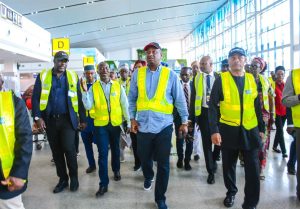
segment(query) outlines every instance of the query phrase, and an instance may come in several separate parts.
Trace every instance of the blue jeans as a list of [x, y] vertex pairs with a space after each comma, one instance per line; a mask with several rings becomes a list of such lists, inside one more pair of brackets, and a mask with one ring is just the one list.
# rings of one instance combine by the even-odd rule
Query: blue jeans
[[93, 120], [89, 117], [87, 117], [87, 127], [81, 132], [81, 136], [83, 141], [89, 166], [91, 167], [95, 167], [96, 164], [95, 163], [93, 148], [93, 143], [95, 140]]
[[95, 142], [98, 148], [98, 152], [99, 154], [98, 158], [99, 174], [100, 181], [99, 185], [102, 186], [106, 186], [109, 184], [108, 171], [108, 144], [110, 144], [111, 152], [111, 164], [113, 172], [119, 172], [120, 170], [120, 150], [119, 146], [120, 136], [120, 132], [121, 130], [119, 126], [113, 126], [109, 123], [108, 125], [104, 126], [95, 126]]
[[155, 201], [157, 202], [161, 200], [166, 200], [165, 194], [168, 185], [170, 165], [169, 164], [169, 159], [171, 148], [171, 141], [173, 129], [172, 124], [164, 129], [159, 133], [156, 134], [152, 133], [145, 133], [137, 132], [137, 149], [139, 157], [140, 158], [143, 170], [143, 173], [145, 180], [149, 180], [153, 179], [154, 175], [153, 166], [153, 157], [154, 155], [157, 162], [157, 172], [155, 188]]

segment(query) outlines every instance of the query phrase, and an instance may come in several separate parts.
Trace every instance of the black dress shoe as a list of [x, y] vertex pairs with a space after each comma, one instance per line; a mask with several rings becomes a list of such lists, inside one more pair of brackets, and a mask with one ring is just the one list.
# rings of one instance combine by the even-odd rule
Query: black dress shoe
[[183, 161], [182, 160], [178, 160], [176, 166], [177, 164], [177, 168], [183, 168]]
[[68, 181], [64, 180], [60, 180], [56, 186], [55, 187], [53, 191], [53, 193], [58, 193], [64, 190], [64, 188], [68, 187]]
[[184, 169], [187, 171], [190, 171], [192, 168], [189, 162], [190, 161], [185, 161], [184, 165]]
[[199, 155], [194, 155], [194, 160], [197, 161], [201, 158], [200, 157]]
[[223, 202], [225, 207], [231, 207], [235, 204], [234, 203], [235, 196], [225, 196], [227, 197], [223, 200], [225, 201]]
[[99, 197], [104, 195], [104, 192], [105, 194], [108, 190], [108, 187], [106, 186], [100, 186], [99, 190], [96, 192], [96, 197]]
[[273, 151], [277, 153], [281, 153], [281, 152], [278, 148], [274, 148], [273, 146]]
[[115, 172], [114, 175], [114, 180], [116, 181], [120, 181], [121, 179], [121, 177], [120, 172]]
[[288, 174], [292, 175], [296, 175], [296, 171], [295, 168], [291, 167], [288, 166], [287, 171], [288, 169]]
[[210, 184], [214, 184], [215, 182], [214, 174], [209, 174], [207, 179], [207, 183]]
[[96, 167], [95, 166], [91, 167], [91, 166], [86, 169], [86, 173], [91, 173], [95, 171], [96, 169]]
[[78, 178], [71, 178], [70, 185], [70, 191], [77, 191], [79, 186]]

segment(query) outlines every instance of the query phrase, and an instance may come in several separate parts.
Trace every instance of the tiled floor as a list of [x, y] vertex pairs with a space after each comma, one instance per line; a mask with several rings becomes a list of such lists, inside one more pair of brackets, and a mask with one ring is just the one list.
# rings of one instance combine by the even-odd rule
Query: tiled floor
[[[55, 171], [55, 166], [50, 162], [51, 154], [49, 146], [46, 144], [41, 151], [34, 151], [30, 172], [29, 185], [27, 192], [23, 194], [23, 199], [26, 209], [74, 209], [81, 208], [86, 209], [90, 208], [105, 209], [152, 209], [156, 208], [154, 201], [154, 188], [149, 192], [143, 191], [143, 178], [141, 172], [136, 173], [132, 171], [133, 163], [133, 157], [128, 149], [126, 153], [126, 162], [121, 164], [121, 170], [122, 180], [119, 182], [113, 182], [111, 169], [109, 168], [110, 183], [108, 192], [101, 198], [96, 199], [95, 194], [98, 188], [99, 179], [97, 173], [85, 174], [85, 170], [87, 167], [87, 162], [82, 144], [80, 144], [80, 149], [81, 155], [78, 160], [79, 168], [79, 176], [80, 186], [78, 191], [74, 193], [70, 192], [68, 189], [58, 194], [53, 194], [52, 191], [58, 180]], [[222, 203], [226, 192], [222, 177], [221, 162], [218, 163], [219, 167], [216, 176], [216, 182], [213, 186], [206, 183], [207, 176], [204, 159], [202, 155], [199, 162], [192, 161], [192, 171], [179, 170], [176, 167], [177, 156], [171, 156], [171, 168], [169, 185], [167, 193], [167, 203], [170, 209], [214, 209], [225, 208]], [[282, 159], [281, 155], [270, 151], [269, 154], [268, 165], [266, 173], [266, 180], [261, 182], [261, 193], [258, 208], [263, 209], [287, 209], [300, 208], [300, 203], [295, 196], [296, 177], [287, 174], [286, 165], [287, 160]], [[242, 167], [238, 164], [237, 169], [237, 184], [239, 189], [233, 209], [241, 208], [243, 200], [244, 172]], [[286, 142], [287, 148], [289, 148], [290, 140], [287, 135]]]

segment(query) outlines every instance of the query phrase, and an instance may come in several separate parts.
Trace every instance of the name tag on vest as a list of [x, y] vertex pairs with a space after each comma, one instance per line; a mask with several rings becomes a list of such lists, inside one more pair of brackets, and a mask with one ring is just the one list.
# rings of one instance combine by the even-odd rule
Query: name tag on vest
[[75, 97], [75, 92], [69, 90], [68, 92], [68, 96], [71, 97]]

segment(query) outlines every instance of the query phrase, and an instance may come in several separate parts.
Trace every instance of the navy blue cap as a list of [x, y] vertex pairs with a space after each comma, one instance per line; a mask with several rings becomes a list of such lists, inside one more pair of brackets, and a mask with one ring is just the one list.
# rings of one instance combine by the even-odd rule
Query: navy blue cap
[[242, 56], [246, 56], [246, 54], [245, 50], [239, 47], [236, 47], [232, 48], [229, 52], [228, 57], [230, 57], [236, 54], [238, 54]]
[[155, 42], [152, 42], [148, 44], [144, 47], [144, 51], [148, 51], [146, 50], [150, 47], [153, 47], [157, 49], [161, 49], [160, 45], [159, 44]]
[[95, 70], [95, 69], [94, 65], [87, 65], [85, 66], [84, 67], [84, 71], [86, 71]]
[[54, 55], [54, 59], [59, 61], [64, 60], [65, 60], [69, 61], [69, 57], [67, 53], [63, 51], [59, 51]]
[[223, 66], [224, 65], [228, 65], [228, 59], [225, 59], [221, 61], [221, 65]]

